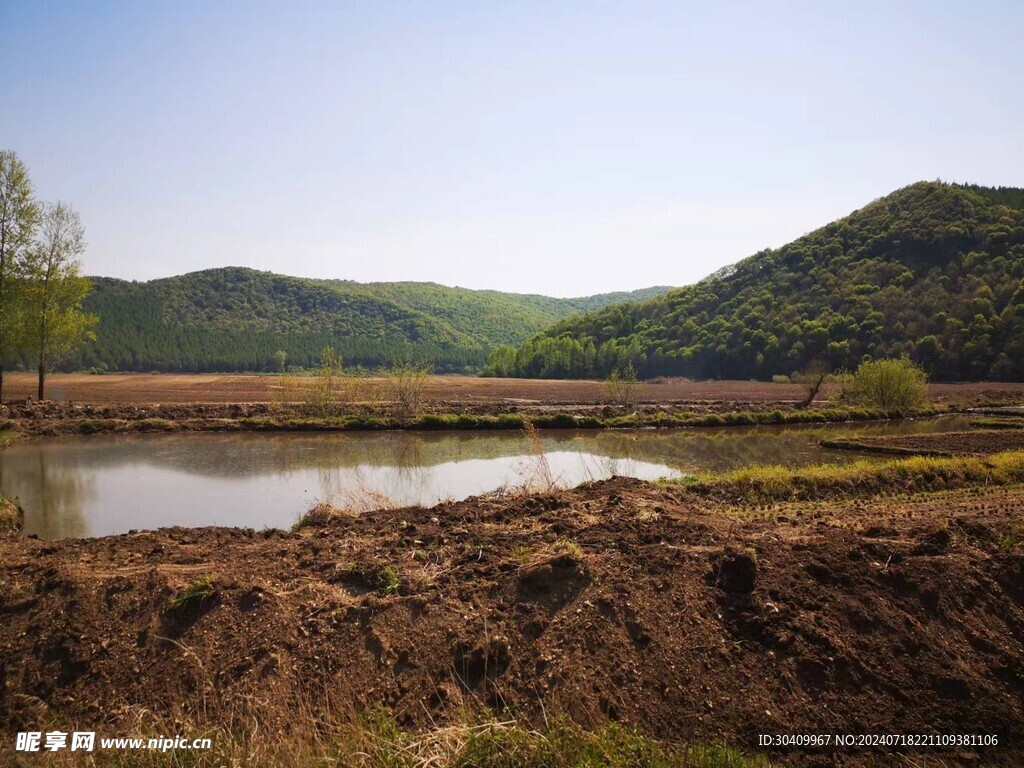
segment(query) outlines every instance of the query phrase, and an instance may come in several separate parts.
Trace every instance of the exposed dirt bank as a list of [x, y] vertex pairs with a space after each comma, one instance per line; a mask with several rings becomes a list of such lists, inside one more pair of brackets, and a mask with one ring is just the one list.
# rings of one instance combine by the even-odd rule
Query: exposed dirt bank
[[863, 437], [851, 440], [825, 440], [821, 442], [824, 447], [902, 455], [981, 455], [1024, 448], [1024, 429], [992, 429], [974, 431], [868, 437]]
[[[141, 707], [171, 716], [258, 719], [264, 729], [286, 728], [296, 709], [385, 705], [412, 727], [442, 721], [462, 704], [504, 706], [536, 718], [562, 712], [588, 726], [615, 719], [672, 741], [721, 739], [756, 752], [758, 733], [886, 733], [999, 734], [1000, 748], [932, 752], [957, 765], [1024, 755], [1024, 560], [1019, 541], [1024, 489], [1013, 487], [894, 499], [865, 498], [833, 503], [738, 507], [679, 488], [616, 479], [568, 491], [517, 498], [479, 498], [429, 509], [410, 508], [351, 517], [320, 508], [297, 533], [221, 529], [175, 529], [85, 541], [0, 540], [0, 722], [9, 730], [40, 727], [51, 719], [109, 731]], [[873, 753], [795, 750], [786, 759], [800, 765], [864, 764]]]

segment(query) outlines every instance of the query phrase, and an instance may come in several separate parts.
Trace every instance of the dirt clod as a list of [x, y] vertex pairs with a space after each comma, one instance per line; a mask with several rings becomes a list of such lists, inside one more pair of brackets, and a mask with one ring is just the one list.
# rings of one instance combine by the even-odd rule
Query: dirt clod
[[709, 574], [709, 578], [715, 586], [729, 593], [740, 594], [753, 592], [755, 586], [757, 567], [756, 555], [749, 551], [741, 551], [731, 548], [727, 548], [719, 555], [714, 557], [712, 569]]

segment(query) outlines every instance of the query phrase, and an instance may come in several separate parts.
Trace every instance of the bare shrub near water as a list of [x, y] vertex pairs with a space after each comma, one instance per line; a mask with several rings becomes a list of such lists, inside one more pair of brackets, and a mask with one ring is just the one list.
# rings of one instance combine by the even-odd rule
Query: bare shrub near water
[[273, 401], [285, 409], [298, 409], [310, 415], [323, 418], [339, 415], [342, 405], [365, 401], [376, 401], [378, 394], [362, 368], [356, 368], [350, 373], [345, 372], [341, 356], [336, 354], [332, 348], [327, 348], [322, 352], [320, 365], [310, 374], [278, 377], [272, 388]]
[[793, 382], [799, 384], [803, 389], [806, 395], [799, 407], [805, 408], [811, 405], [821, 389], [832, 377], [832, 372], [820, 358], [814, 358], [802, 370], [794, 374], [792, 378]]
[[537, 429], [529, 420], [524, 420], [523, 432], [530, 444], [532, 460], [528, 475], [524, 472], [524, 481], [520, 490], [524, 493], [548, 493], [558, 488], [558, 481], [553, 474]]
[[388, 372], [390, 390], [397, 409], [403, 416], [414, 416], [419, 413], [423, 405], [426, 386], [428, 377], [432, 368], [430, 364], [419, 362], [402, 362], [394, 365]]
[[625, 366], [614, 370], [605, 381], [605, 388], [607, 397], [614, 404], [626, 408], [633, 406], [636, 402], [638, 392], [641, 385], [637, 378], [635, 370], [631, 363]]
[[333, 348], [328, 347], [323, 350], [319, 367], [313, 375], [308, 377], [307, 392], [305, 403], [313, 413], [319, 416], [327, 416], [332, 415], [339, 400], [343, 375], [342, 364], [342, 357], [335, 354]]

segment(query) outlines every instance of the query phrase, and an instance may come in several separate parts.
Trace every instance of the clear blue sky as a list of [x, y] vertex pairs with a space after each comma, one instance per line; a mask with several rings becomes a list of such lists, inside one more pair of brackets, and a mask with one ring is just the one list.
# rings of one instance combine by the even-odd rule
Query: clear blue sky
[[366, 280], [412, 280], [563, 295], [690, 282], [763, 247], [778, 246], [906, 183], [932, 178], [1024, 186], [1024, 2], [698, 3], [646, 2], [361, 2], [60, 2], [0, 0], [0, 148], [16, 150], [29, 165], [41, 198], [67, 200], [80, 209], [88, 233], [87, 273], [146, 279], [215, 266], [241, 265], [298, 275]]

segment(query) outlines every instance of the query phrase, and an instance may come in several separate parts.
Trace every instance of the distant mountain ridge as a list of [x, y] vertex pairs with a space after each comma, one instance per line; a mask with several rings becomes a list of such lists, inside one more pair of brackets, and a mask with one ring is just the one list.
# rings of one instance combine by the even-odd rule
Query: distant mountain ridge
[[790, 374], [818, 357], [834, 368], [853, 368], [863, 359], [907, 355], [919, 362], [934, 378], [946, 380], [1024, 379], [1024, 189], [921, 182], [899, 190], [778, 249], [762, 251], [691, 286], [644, 301], [617, 305], [563, 320], [517, 348], [500, 347], [491, 355], [488, 373], [532, 377], [594, 377], [631, 362], [641, 376], [669, 375], [747, 379]]
[[96, 341], [82, 347], [66, 365], [71, 368], [140, 371], [256, 371], [273, 369], [277, 350], [286, 352], [290, 366], [315, 367], [324, 348], [330, 346], [343, 356], [346, 365], [381, 366], [402, 359], [429, 360], [441, 371], [469, 372], [480, 368], [495, 345], [518, 343], [571, 314], [599, 309], [614, 302], [649, 298], [669, 291], [667, 286], [569, 299], [448, 287], [432, 283], [358, 283], [353, 281], [299, 278], [238, 267], [226, 267], [144, 282], [98, 277], [84, 307], [100, 317]]

